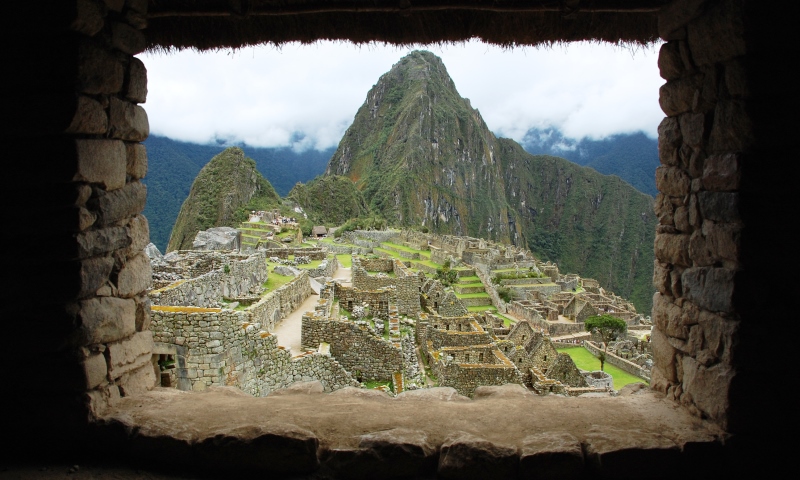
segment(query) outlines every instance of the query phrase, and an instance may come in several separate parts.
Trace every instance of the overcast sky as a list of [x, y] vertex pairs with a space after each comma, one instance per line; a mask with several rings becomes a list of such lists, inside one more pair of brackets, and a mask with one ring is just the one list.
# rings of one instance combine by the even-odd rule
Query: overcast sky
[[[348, 43], [323, 42], [311, 45], [288, 44], [279, 49], [267, 47], [209, 53], [187, 52], [140, 55], [148, 70], [148, 97], [146, 105], [152, 133], [186, 141], [206, 143], [220, 139], [232, 143], [244, 142], [253, 146], [287, 146], [322, 149], [336, 146], [372, 86], [392, 65], [414, 48], [376, 45], [358, 47]], [[657, 46], [634, 49], [601, 44], [579, 43], [549, 48], [520, 48], [506, 50], [474, 41], [459, 45], [421, 47], [441, 57], [460, 94], [479, 110], [490, 129], [497, 135], [520, 140], [529, 128], [554, 126], [571, 138], [600, 138], [617, 133], [641, 131], [654, 138], [663, 114], [658, 105], [658, 89], [664, 82], [657, 73]]]

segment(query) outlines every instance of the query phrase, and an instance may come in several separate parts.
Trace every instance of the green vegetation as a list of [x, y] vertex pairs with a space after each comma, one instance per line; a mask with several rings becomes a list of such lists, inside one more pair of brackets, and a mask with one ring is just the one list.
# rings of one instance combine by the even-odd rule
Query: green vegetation
[[585, 330], [592, 333], [600, 335], [603, 341], [603, 351], [599, 357], [601, 370], [603, 370], [607, 352], [607, 347], [609, 342], [615, 339], [620, 335], [625, 333], [627, 329], [626, 323], [621, 319], [607, 314], [588, 317], [585, 322]]
[[334, 176], [319, 176], [307, 184], [298, 183], [289, 193], [288, 198], [300, 205], [309, 217], [309, 223], [332, 225], [339, 225], [352, 218], [357, 218], [369, 215], [369, 210], [363, 196], [350, 179], [345, 177], [332, 175]]
[[267, 210], [280, 205], [280, 199], [271, 185], [256, 169], [255, 161], [246, 157], [240, 148], [232, 147], [220, 153], [201, 169], [192, 185], [189, 195], [182, 205], [171, 234], [167, 250], [189, 249], [198, 231], [220, 226], [229, 226], [234, 227], [246, 219], [251, 210]]
[[[142, 180], [147, 186], [147, 202], [143, 213], [149, 220], [151, 240], [162, 252], [166, 251], [168, 240], [182, 205], [189, 194], [193, 182], [202, 168], [215, 156], [224, 150], [225, 146], [187, 143], [152, 134], [144, 142], [147, 149], [148, 163], [148, 175]], [[247, 156], [255, 160], [258, 171], [268, 179], [279, 195], [285, 196], [297, 182], [306, 182], [323, 173], [334, 149], [319, 151], [312, 148], [298, 153], [289, 147], [275, 148], [268, 148], [241, 146]]]
[[343, 267], [346, 268], [351, 268], [352, 266], [352, 256], [349, 254], [337, 254], [336, 256], [339, 264]]
[[[569, 354], [579, 369], [590, 371], [595, 371], [599, 369], [600, 365], [600, 360], [583, 347], [558, 349], [558, 352]], [[614, 384], [614, 389], [618, 390], [631, 383], [647, 383], [646, 381], [628, 373], [612, 365], [608, 365], [605, 372], [612, 376]]]
[[456, 271], [451, 268], [451, 263], [449, 259], [444, 262], [441, 268], [437, 268], [435, 278], [441, 282], [443, 286], [447, 287], [452, 285], [458, 282], [458, 275]]
[[[459, 95], [441, 60], [429, 52], [414, 51], [405, 57], [383, 76], [367, 97], [379, 101], [364, 103], [330, 161], [329, 173], [346, 176], [358, 186], [371, 210], [394, 226], [416, 228], [422, 225], [437, 233], [461, 234], [506, 242], [519, 241], [544, 260], [557, 261], [562, 271], [598, 279], [604, 287], [632, 301], [640, 311], [649, 311], [652, 303], [653, 244], [656, 221], [652, 206], [653, 198], [639, 192], [616, 177], [607, 176], [557, 157], [527, 154], [515, 141], [495, 138], [471, 104]], [[496, 219], [493, 225], [485, 219]]]

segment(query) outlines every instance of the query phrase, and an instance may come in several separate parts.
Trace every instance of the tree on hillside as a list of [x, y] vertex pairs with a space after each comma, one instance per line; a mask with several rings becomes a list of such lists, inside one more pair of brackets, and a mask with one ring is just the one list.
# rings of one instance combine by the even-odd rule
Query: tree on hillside
[[608, 343], [627, 331], [627, 325], [622, 319], [606, 314], [587, 317], [585, 324], [585, 330], [589, 332], [597, 334], [602, 338], [604, 351], [598, 356], [601, 364], [601, 371], [603, 371], [606, 358]]
[[444, 287], [450, 286], [458, 282], [458, 276], [456, 271], [451, 268], [451, 262], [448, 258], [444, 263], [443, 267], [436, 270], [436, 274], [435, 279], [439, 280]]

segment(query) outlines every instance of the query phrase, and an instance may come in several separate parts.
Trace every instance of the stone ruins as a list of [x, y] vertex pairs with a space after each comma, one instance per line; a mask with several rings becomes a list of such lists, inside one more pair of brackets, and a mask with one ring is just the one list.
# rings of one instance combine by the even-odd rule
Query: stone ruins
[[[351, 231], [332, 250], [355, 249], [364, 255], [353, 254], [350, 286], [331, 279], [339, 264], [326, 243], [315, 246], [243, 249], [248, 254], [225, 251], [181, 251], [162, 256], [150, 246], [154, 288], [148, 294], [151, 305], [151, 332], [162, 386], [199, 391], [212, 386], [235, 386], [255, 396], [263, 396], [299, 381], [320, 381], [325, 392], [373, 381], [390, 384], [394, 394], [434, 385], [451, 387], [464, 396], [472, 396], [477, 387], [512, 383], [523, 385], [540, 394], [576, 395], [614, 390], [609, 378], [600, 372], [580, 372], [568, 354], [556, 352], [556, 347], [584, 344], [595, 354], [599, 348], [583, 329], [583, 321], [589, 314], [616, 313], [632, 327], [651, 328], [628, 301], [603, 290], [594, 280], [560, 274], [555, 264], [538, 262], [525, 250], [472, 238], [393, 231]], [[301, 352], [292, 352], [279, 344], [272, 330], [313, 293], [312, 278], [322, 282], [316, 307], [301, 317]], [[648, 342], [627, 339], [612, 345], [609, 362], [644, 379], [649, 379]], [[437, 270], [420, 262], [429, 254], [431, 259], [455, 265], [457, 277], [481, 279], [480, 283], [447, 287], [429, 275]], [[268, 279], [267, 258], [278, 272], [295, 277], [272, 292], [263, 291]], [[520, 300], [502, 301], [499, 291], [510, 286]], [[495, 310], [469, 311], [493, 300]], [[198, 238], [208, 238], [210, 233], [200, 231]], [[517, 318], [512, 324], [503, 313]], [[311, 260], [320, 262], [311, 269]], [[226, 237], [237, 237], [225, 230]]]

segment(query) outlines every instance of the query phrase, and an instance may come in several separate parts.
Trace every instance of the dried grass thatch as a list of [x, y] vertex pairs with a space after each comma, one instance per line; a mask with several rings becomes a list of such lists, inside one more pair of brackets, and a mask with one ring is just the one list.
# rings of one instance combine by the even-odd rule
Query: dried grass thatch
[[150, 0], [147, 34], [150, 50], [237, 48], [260, 44], [280, 44], [294, 41], [310, 43], [320, 40], [346, 40], [356, 43], [383, 42], [391, 44], [426, 44], [464, 41], [475, 38], [500, 46], [535, 45], [577, 41], [599, 41], [628, 44], [647, 44], [657, 40], [657, 10], [666, 0], [428, 0], [424, 1], [404, 0], [282, 0]]

